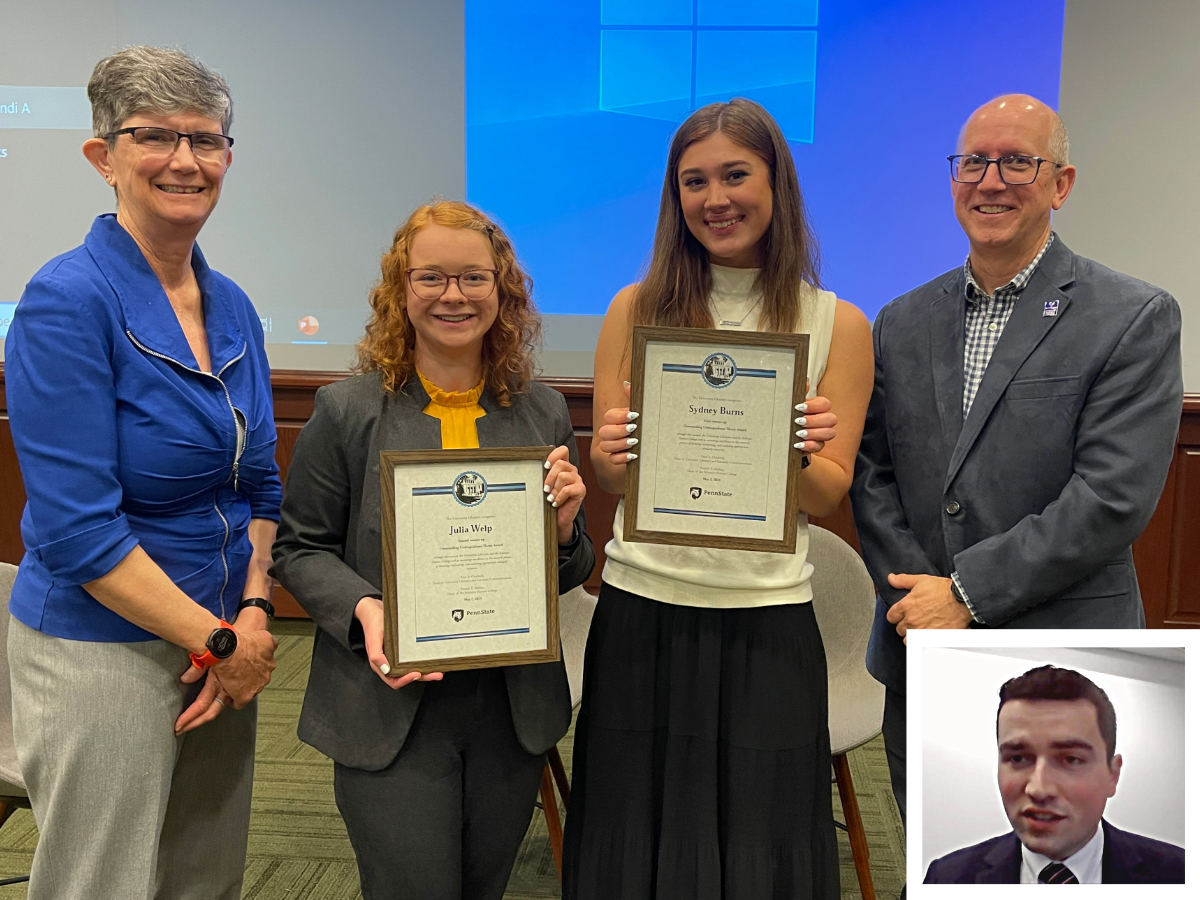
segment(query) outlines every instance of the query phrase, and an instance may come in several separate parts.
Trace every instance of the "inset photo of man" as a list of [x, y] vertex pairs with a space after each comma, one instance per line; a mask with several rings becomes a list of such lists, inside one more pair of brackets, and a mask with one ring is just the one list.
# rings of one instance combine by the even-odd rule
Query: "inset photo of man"
[[1184, 884], [1185, 874], [1185, 649], [1181, 647], [909, 647], [921, 656], [921, 708], [909, 723], [910, 745], [919, 740], [919, 757], [921, 810], [909, 840], [920, 830], [923, 884]]

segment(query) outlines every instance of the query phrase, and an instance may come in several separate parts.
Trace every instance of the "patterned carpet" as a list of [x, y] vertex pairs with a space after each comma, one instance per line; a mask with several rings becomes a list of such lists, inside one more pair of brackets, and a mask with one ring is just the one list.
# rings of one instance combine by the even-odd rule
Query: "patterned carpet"
[[[281, 620], [274, 628], [281, 637], [274, 680], [261, 697], [256, 777], [243, 900], [354, 900], [361, 897], [353, 855], [333, 797], [331, 761], [295, 738], [295, 727], [307, 678], [311, 641], [311, 623]], [[878, 738], [848, 755], [871, 852], [871, 870], [879, 900], [895, 900], [903, 881], [903, 830], [891, 795], [882, 741]], [[561, 897], [543, 816], [536, 812], [512, 873], [505, 900], [538, 900]], [[28, 872], [38, 836], [30, 812], [20, 809], [0, 830], [0, 878]], [[851, 853], [844, 833], [839, 830], [842, 887], [845, 900], [860, 896]], [[0, 887], [0, 900], [25, 898], [25, 886]], [[564, 761], [570, 766], [572, 732], [559, 745]], [[835, 814], [841, 820], [837, 790], [833, 788]]]

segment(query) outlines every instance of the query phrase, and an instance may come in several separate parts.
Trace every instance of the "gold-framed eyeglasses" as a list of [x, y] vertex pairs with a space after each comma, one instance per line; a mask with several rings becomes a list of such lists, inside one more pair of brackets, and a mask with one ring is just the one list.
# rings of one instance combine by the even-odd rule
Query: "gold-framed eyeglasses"
[[451, 280], [456, 281], [460, 293], [467, 299], [478, 300], [487, 298], [495, 288], [499, 270], [489, 269], [470, 269], [455, 275], [429, 268], [413, 268], [406, 270], [409, 286], [415, 296], [428, 300], [438, 300], [445, 294]]
[[1008, 185], [1021, 185], [1033, 183], [1038, 175], [1042, 164], [1048, 163], [1060, 169], [1063, 164], [1039, 157], [1016, 155], [993, 158], [977, 155], [956, 154], [946, 157], [950, 163], [952, 179], [960, 183], [979, 183], [984, 179], [988, 166], [996, 164], [1001, 180]]
[[194, 156], [199, 159], [211, 162], [223, 161], [234, 142], [233, 138], [223, 134], [201, 132], [193, 133], [181, 133], [165, 128], [150, 126], [136, 126], [116, 130], [103, 136], [108, 140], [115, 140], [119, 135], [128, 134], [141, 151], [149, 155], [158, 156], [169, 156], [173, 154], [182, 140], [187, 140]]

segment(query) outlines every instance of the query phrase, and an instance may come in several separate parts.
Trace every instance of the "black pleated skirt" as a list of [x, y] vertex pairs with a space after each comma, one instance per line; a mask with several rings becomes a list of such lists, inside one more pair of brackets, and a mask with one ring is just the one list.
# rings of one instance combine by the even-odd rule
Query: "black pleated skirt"
[[837, 850], [832, 814], [831, 759], [827, 720], [827, 677], [824, 650], [811, 603], [725, 610], [661, 604], [604, 584], [588, 638], [583, 698], [575, 733], [572, 792], [566, 820], [564, 900], [838, 900], [840, 893]]

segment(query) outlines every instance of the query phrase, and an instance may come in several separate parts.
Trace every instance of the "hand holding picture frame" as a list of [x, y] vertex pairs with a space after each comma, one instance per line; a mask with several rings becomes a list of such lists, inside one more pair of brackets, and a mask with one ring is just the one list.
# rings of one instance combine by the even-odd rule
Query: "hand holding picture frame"
[[392, 671], [424, 673], [548, 662], [560, 659], [558, 616], [558, 551], [554, 509], [543, 499], [544, 462], [552, 447], [418, 451], [385, 451], [380, 453], [385, 653]]
[[638, 326], [634, 328], [630, 405], [640, 413], [638, 458], [628, 465], [626, 478], [624, 540], [783, 553], [794, 553], [798, 523], [799, 481], [803, 454], [794, 447], [794, 407], [805, 399], [809, 335]]

